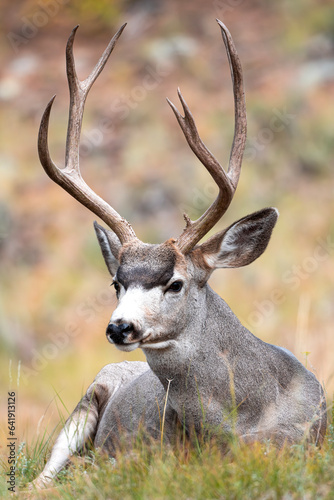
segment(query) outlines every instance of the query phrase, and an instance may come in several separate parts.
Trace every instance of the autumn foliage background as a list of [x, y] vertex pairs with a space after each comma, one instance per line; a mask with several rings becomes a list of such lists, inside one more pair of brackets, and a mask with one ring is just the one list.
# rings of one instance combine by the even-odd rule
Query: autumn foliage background
[[68, 100], [64, 52], [67, 39], [74, 25], [80, 24], [74, 47], [78, 75], [83, 79], [89, 74], [111, 37], [124, 22], [129, 23], [107, 65], [88, 97], [82, 134], [81, 169], [87, 183], [134, 225], [138, 237], [147, 242], [160, 242], [182, 232], [184, 211], [196, 219], [215, 198], [216, 189], [207, 173], [189, 149], [165, 100], [166, 95], [179, 106], [176, 90], [179, 85], [196, 119], [201, 136], [223, 165], [227, 165], [233, 133], [233, 103], [231, 81], [224, 47], [215, 18], [221, 18], [231, 31], [243, 65], [248, 113], [248, 138], [239, 188], [229, 211], [216, 230], [253, 211], [268, 206], [277, 206], [281, 215], [265, 255], [245, 269], [216, 271], [211, 280], [212, 287], [221, 294], [244, 324], [263, 340], [287, 347], [319, 377], [331, 401], [334, 390], [334, 289], [333, 285], [334, 267], [334, 7], [331, 1], [300, 0], [278, 2], [261, 0], [168, 1], [80, 0], [1, 1], [0, 76], [0, 264], [1, 268], [0, 309], [1, 442], [6, 439], [7, 388], [17, 392], [17, 437], [27, 441], [46, 429], [50, 433], [59, 419], [59, 398], [70, 412], [102, 366], [123, 359], [144, 359], [142, 352], [122, 353], [106, 342], [105, 329], [115, 304], [114, 292], [92, 229], [95, 217], [49, 180], [38, 161], [36, 141], [40, 117], [51, 96], [57, 94], [51, 117], [50, 148], [53, 159], [60, 166], [64, 161]]

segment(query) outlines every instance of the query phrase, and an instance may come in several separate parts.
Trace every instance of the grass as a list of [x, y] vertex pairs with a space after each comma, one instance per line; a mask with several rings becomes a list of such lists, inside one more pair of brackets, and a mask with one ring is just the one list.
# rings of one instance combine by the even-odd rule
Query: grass
[[[333, 365], [333, 246], [327, 247], [328, 258], [316, 260], [314, 271], [303, 268], [313, 257], [319, 241], [333, 241], [333, 116], [329, 102], [333, 84], [328, 80], [306, 90], [297, 79], [308, 64], [327, 56], [311, 52], [332, 40], [334, 14], [332, 3], [307, 0], [259, 3], [244, 10], [245, 3], [219, 1], [216, 13], [203, 2], [183, 3], [165, 9], [148, 14], [148, 2], [143, 2], [144, 26], [138, 16], [140, 2], [75, 0], [59, 8], [59, 12], [15, 56], [4, 31], [0, 48], [7, 74], [20, 90], [19, 95], [4, 100], [1, 159], [0, 250], [2, 259], [0, 301], [0, 385], [7, 386], [8, 358], [22, 361], [22, 371], [33, 366], [35, 347], [40, 355], [55, 336], [67, 334], [68, 345], [58, 349], [56, 358], [46, 358], [47, 364], [27, 380], [21, 379], [18, 429], [28, 444], [21, 444], [18, 460], [18, 491], [39, 474], [52, 444], [46, 436], [33, 440], [25, 435], [34, 433], [50, 397], [50, 387], [54, 386], [69, 406], [104, 364], [125, 358], [106, 349], [104, 332], [113, 306], [104, 299], [109, 285], [92, 229], [92, 217], [47, 179], [36, 158], [37, 124], [45, 103], [54, 91], [58, 94], [49, 146], [55, 159], [63, 157], [68, 100], [63, 53], [67, 35], [76, 23], [82, 23], [76, 49], [81, 63], [80, 74], [87, 74], [120, 16], [129, 22], [130, 37], [123, 39], [87, 105], [86, 132], [93, 131], [104, 117], [116, 119], [116, 129], [83, 161], [84, 177], [93, 180], [96, 191], [114, 203], [118, 211], [134, 223], [138, 236], [160, 242], [173, 234], [164, 234], [173, 223], [175, 232], [182, 229], [181, 205], [189, 205], [197, 218], [214, 197], [206, 176], [197, 165], [164, 102], [164, 96], [175, 96], [175, 87], [180, 84], [197, 118], [199, 129], [210, 149], [225, 162], [233, 131], [232, 99], [226, 64], [220, 44], [215, 48], [214, 18], [226, 8], [227, 20], [241, 53], [246, 78], [250, 152], [254, 140], [259, 147], [254, 158], [246, 157], [236, 199], [225, 224], [264, 206], [277, 205], [282, 215], [267, 253], [251, 267], [214, 274], [215, 287], [246, 325], [275, 289], [284, 297], [252, 330], [260, 338], [287, 347], [298, 356], [306, 352], [307, 362], [332, 395], [334, 390]], [[118, 457], [116, 465], [92, 453], [86, 459], [76, 458], [59, 479], [55, 491], [46, 493], [47, 498], [74, 498], [81, 494], [84, 498], [285, 498], [334, 498], [333, 473], [334, 451], [333, 426], [322, 449], [295, 447], [278, 452], [267, 445], [249, 447], [234, 445], [229, 455], [222, 458], [214, 443], [205, 443], [187, 452], [140, 444], [134, 454]], [[122, 121], [112, 111], [112, 103], [133, 91], [143, 80], [147, 67], [157, 67], [154, 52], [162, 40], [172, 40], [175, 35], [196, 41], [198, 53], [174, 57], [169, 75]], [[36, 2], [26, 1], [16, 10], [8, 0], [3, 0], [4, 27], [22, 29], [22, 17], [40, 9]], [[275, 110], [295, 117], [267, 144], [260, 141], [275, 117]], [[304, 277], [295, 289], [283, 277], [294, 270], [301, 267]], [[162, 203], [158, 206], [143, 203], [159, 185]], [[0, 497], [9, 498], [4, 478], [0, 476]], [[32, 74], [16, 73], [20, 60], [23, 69], [32, 64]], [[66, 327], [75, 324], [78, 334], [68, 336]], [[295, 313], [304, 306], [304, 315]], [[137, 359], [133, 352], [126, 359]]]
[[[161, 444], [157, 442], [148, 444], [147, 440], [138, 437], [130, 454], [119, 452], [115, 459], [111, 459], [90, 450], [85, 457], [75, 456], [69, 465], [59, 476], [54, 486], [44, 491], [29, 493], [27, 489], [27, 483], [33, 480], [43, 468], [50, 442], [45, 435], [38, 441], [29, 446], [22, 443], [19, 448], [17, 456], [17, 476], [16, 489], [20, 498], [49, 499], [61, 498], [70, 500], [78, 498], [123, 500], [130, 499], [140, 500], [191, 499], [254, 499], [258, 500], [285, 499], [334, 499], [334, 424], [333, 411], [328, 428], [326, 439], [322, 448], [303, 445], [285, 446], [282, 450], [278, 450], [269, 443], [247, 445], [234, 439], [227, 454], [223, 456], [214, 440], [206, 441], [186, 446], [180, 442], [179, 446], [171, 448], [166, 446], [161, 449]], [[0, 497], [10, 498], [3, 474], [0, 485]]]

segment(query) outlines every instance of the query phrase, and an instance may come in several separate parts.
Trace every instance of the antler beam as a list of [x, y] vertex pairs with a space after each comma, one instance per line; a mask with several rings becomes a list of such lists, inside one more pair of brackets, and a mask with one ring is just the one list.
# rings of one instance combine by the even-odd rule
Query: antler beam
[[203, 215], [195, 221], [191, 221], [189, 217], [185, 214], [186, 227], [177, 240], [177, 244], [183, 253], [188, 253], [220, 219], [229, 207], [235, 192], [239, 179], [247, 132], [246, 108], [241, 64], [232, 38], [226, 26], [218, 20], [228, 57], [233, 86], [235, 113], [235, 125], [234, 136], [227, 173], [207, 148], [200, 138], [192, 115], [179, 89], [178, 94], [183, 108], [184, 116], [182, 116], [172, 102], [168, 98], [167, 100], [173, 111], [188, 143], [192, 150], [208, 171], [219, 188], [219, 193], [216, 199]]
[[92, 72], [85, 80], [81, 81], [77, 78], [73, 53], [73, 43], [78, 26], [74, 28], [68, 40], [66, 50], [66, 69], [70, 93], [70, 103], [66, 145], [65, 168], [61, 169], [54, 164], [50, 156], [48, 146], [48, 134], [50, 113], [55, 96], [51, 99], [46, 108], [41, 121], [38, 139], [38, 150], [41, 163], [48, 176], [78, 201], [99, 217], [116, 233], [122, 244], [136, 238], [135, 232], [129, 223], [123, 218], [107, 203], [101, 198], [86, 184], [81, 175], [79, 164], [79, 150], [80, 136], [85, 102], [90, 89], [103, 69], [107, 61], [126, 25], [125, 23], [111, 40]]

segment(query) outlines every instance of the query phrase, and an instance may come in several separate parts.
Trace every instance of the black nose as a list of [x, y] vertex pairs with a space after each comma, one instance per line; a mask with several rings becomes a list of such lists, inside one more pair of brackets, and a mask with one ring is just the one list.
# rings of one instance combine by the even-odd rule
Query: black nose
[[124, 323], [119, 324], [119, 325], [111, 323], [109, 323], [106, 332], [107, 337], [109, 341], [114, 343], [117, 344], [123, 344], [128, 335], [134, 330], [134, 328], [132, 324]]

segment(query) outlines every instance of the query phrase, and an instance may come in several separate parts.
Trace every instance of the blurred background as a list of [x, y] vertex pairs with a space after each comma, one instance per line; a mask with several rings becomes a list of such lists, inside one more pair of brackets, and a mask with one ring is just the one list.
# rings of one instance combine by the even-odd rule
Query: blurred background
[[57, 93], [51, 117], [49, 146], [55, 163], [63, 166], [69, 97], [65, 72], [65, 45], [73, 26], [80, 24], [74, 47], [77, 70], [81, 80], [89, 74], [113, 34], [125, 22], [129, 23], [110, 59], [87, 99], [80, 154], [82, 174], [89, 185], [134, 225], [137, 235], [146, 242], [161, 242], [182, 232], [184, 211], [196, 219], [216, 197], [216, 188], [205, 170], [191, 152], [164, 97], [168, 96], [179, 107], [176, 90], [179, 85], [194, 115], [201, 137], [225, 167], [228, 161], [233, 134], [234, 117], [232, 89], [226, 54], [215, 17], [224, 20], [232, 34], [243, 65], [248, 113], [248, 137], [240, 183], [234, 201], [217, 230], [251, 212], [267, 206], [277, 206], [281, 215], [266, 253], [251, 266], [241, 269], [216, 271], [210, 282], [248, 328], [263, 340], [287, 347], [322, 380], [330, 401], [334, 390], [334, 280], [334, 4], [329, 0], [266, 1], [262, 0], [222, 0], [182, 2], [175, 0], [27, 0], [17, 1], [1, 0], [0, 77], [0, 287], [0, 315], [1, 441], [6, 440], [7, 388], [17, 391], [17, 435], [20, 440], [33, 440], [38, 433], [50, 432], [59, 420], [59, 411], [72, 410], [102, 365], [126, 359], [145, 359], [140, 350], [123, 354], [106, 342], [105, 329], [115, 304], [114, 292], [95, 238], [92, 215], [47, 177], [38, 161], [36, 142], [40, 118], [49, 99]]

